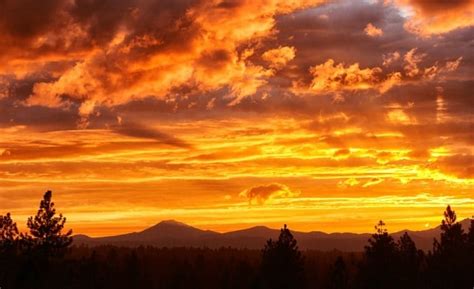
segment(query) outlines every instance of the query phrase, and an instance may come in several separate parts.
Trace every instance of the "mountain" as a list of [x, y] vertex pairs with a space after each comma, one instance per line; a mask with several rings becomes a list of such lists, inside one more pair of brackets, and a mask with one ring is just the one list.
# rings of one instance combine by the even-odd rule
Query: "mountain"
[[106, 237], [91, 238], [85, 235], [80, 235], [74, 236], [74, 243], [78, 244], [93, 245], [102, 245], [104, 244], [122, 246], [127, 246], [150, 245], [162, 247], [191, 246], [201, 247], [202, 246], [207, 246], [207, 239], [212, 239], [220, 234], [219, 233], [207, 230], [202, 230], [195, 228], [183, 223], [172, 220], [166, 220], [142, 231], [119, 235]]
[[[433, 246], [434, 238], [437, 238], [438, 240], [441, 232], [441, 225], [437, 226], [437, 227], [421, 231], [417, 231], [405, 230], [391, 234], [397, 241], [406, 231], [416, 244], [418, 248], [422, 249], [426, 251], [431, 250]], [[470, 219], [465, 219], [460, 222], [464, 231], [468, 231], [470, 226]]]
[[[160, 247], [206, 247], [213, 248], [228, 247], [254, 249], [261, 249], [269, 238], [277, 239], [280, 231], [263, 226], [258, 226], [236, 231], [221, 233], [208, 230], [202, 230], [174, 220], [166, 220], [142, 231], [114, 236], [94, 238], [84, 235], [75, 235], [73, 239], [76, 245], [87, 245], [91, 246], [104, 245], [131, 246], [149, 245]], [[332, 250], [348, 251], [349, 252], [362, 251], [371, 235], [372, 234], [340, 233], [326, 233], [317, 231], [309, 232], [304, 232], [292, 231], [301, 249], [321, 250], [325, 251]], [[419, 248], [426, 251], [431, 249], [434, 237], [439, 238], [440, 230], [440, 225], [438, 227], [422, 231], [413, 231], [405, 230], [391, 234], [396, 240], [407, 231]], [[466, 219], [460, 222], [465, 230], [468, 230], [470, 223], [470, 219]]]

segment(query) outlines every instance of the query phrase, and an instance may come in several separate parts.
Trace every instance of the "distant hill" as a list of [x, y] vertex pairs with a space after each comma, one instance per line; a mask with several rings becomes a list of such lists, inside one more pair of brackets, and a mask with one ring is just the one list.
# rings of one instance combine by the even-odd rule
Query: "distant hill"
[[[137, 232], [114, 236], [93, 238], [85, 235], [74, 235], [74, 245], [84, 245], [93, 246], [102, 245], [135, 246], [180, 247], [202, 247], [215, 248], [226, 247], [256, 249], [261, 249], [269, 238], [277, 239], [280, 231], [263, 226], [252, 227], [247, 229], [223, 233], [206, 230], [202, 230], [173, 220], [166, 220], [140, 232]], [[345, 251], [349, 252], [362, 251], [371, 235], [371, 234], [340, 233], [308, 232], [304, 232], [292, 231], [301, 249], [322, 250], [322, 251], [335, 250]], [[440, 230], [440, 225], [438, 227], [422, 231], [411, 231], [405, 230], [391, 234], [396, 240], [406, 231], [416, 243], [419, 248], [427, 251], [431, 249], [434, 237], [439, 238]], [[464, 230], [468, 230], [470, 223], [470, 219], [466, 219], [461, 222]]]

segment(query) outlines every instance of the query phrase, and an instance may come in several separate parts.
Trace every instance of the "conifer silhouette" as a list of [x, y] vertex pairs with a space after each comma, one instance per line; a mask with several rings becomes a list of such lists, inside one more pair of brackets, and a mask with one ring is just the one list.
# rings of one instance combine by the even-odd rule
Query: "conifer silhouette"
[[400, 238], [397, 243], [399, 259], [399, 266], [398, 270], [399, 274], [399, 279], [401, 287], [406, 289], [413, 288], [420, 288], [419, 283], [419, 274], [422, 258], [423, 260], [423, 252], [417, 249], [415, 242], [410, 237], [406, 231]]
[[363, 287], [369, 289], [392, 288], [398, 288], [398, 278], [399, 278], [397, 270], [398, 260], [398, 255], [397, 246], [392, 236], [389, 235], [384, 223], [381, 219], [375, 227], [376, 232], [369, 240], [369, 245], [365, 247], [364, 262], [361, 269], [361, 282], [366, 285]]
[[465, 237], [464, 231], [461, 224], [456, 222], [457, 218], [455, 211], [448, 205], [444, 213], [444, 219], [442, 220], [441, 229], [440, 241], [435, 239], [434, 244], [434, 253], [444, 254], [452, 252], [453, 250], [456, 251], [456, 249], [464, 246], [466, 235]]
[[0, 252], [4, 252], [13, 249], [17, 243], [19, 236], [19, 232], [16, 224], [11, 218], [11, 217], [10, 213], [8, 213], [4, 216], [0, 216]]
[[[474, 216], [473, 216], [470, 221], [470, 226], [467, 238], [468, 248], [467, 247], [468, 252], [467, 256], [468, 260], [467, 268], [474, 268]], [[474, 285], [474, 274], [470, 274], [470, 283]]]
[[471, 246], [473, 246], [474, 244], [474, 216], [473, 216], [470, 221], [470, 226], [468, 234], [468, 241]]
[[40, 203], [39, 209], [37, 213], [34, 217], [29, 217], [27, 224], [31, 234], [24, 236], [28, 243], [35, 248], [42, 250], [46, 253], [54, 253], [69, 246], [72, 242], [72, 230], [67, 231], [64, 235], [62, 232], [66, 221], [66, 219], [62, 214], [56, 215], [56, 210], [52, 201], [52, 191], [47, 191], [44, 195]]
[[303, 288], [304, 284], [304, 273], [303, 269], [304, 261], [296, 241], [285, 223], [280, 233], [278, 240], [273, 242], [272, 238], [268, 240], [263, 250], [262, 257], [262, 275], [265, 286], [270, 289], [296, 289]]
[[455, 211], [448, 205], [444, 213], [444, 218], [441, 224], [441, 231], [440, 240], [434, 239], [433, 250], [428, 257], [428, 263], [429, 267], [428, 278], [431, 282], [432, 288], [454, 289], [461, 288], [468, 288], [472, 287], [471, 281], [472, 269], [468, 269], [470, 261], [474, 256], [469, 256], [468, 241], [468, 235], [465, 234], [461, 224], [456, 221], [457, 217]]

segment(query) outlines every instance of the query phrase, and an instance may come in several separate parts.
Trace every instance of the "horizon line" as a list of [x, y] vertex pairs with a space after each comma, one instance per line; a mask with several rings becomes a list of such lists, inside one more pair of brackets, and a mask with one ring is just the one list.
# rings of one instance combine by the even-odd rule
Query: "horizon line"
[[[256, 225], [240, 229], [225, 231], [216, 231], [192, 225], [173, 219], [164, 219], [155, 224], [136, 231], [122, 233], [111, 235], [106, 235], [96, 236], [80, 233], [71, 235], [74, 237], [81, 236], [85, 236], [91, 238], [100, 238], [113, 237], [123, 235], [136, 233], [140, 233], [147, 230], [152, 228], [160, 224], [175, 222], [178, 226], [181, 225], [194, 229], [211, 232], [219, 234], [224, 234], [248, 230], [254, 228], [262, 227], [271, 230], [279, 230], [283, 227], [277, 228], [264, 225]], [[336, 234], [349, 234], [360, 235], [373, 234], [373, 232], [352, 232], [348, 231], [330, 232], [315, 230], [308, 231], [292, 230], [290, 225], [286, 224], [291, 232], [302, 233], [321, 233], [329, 235]], [[433, 227], [429, 227], [424, 230], [414, 230], [406, 229], [398, 230], [393, 232], [389, 232], [390, 235], [395, 234], [402, 232], [422, 232], [439, 228], [441, 225], [441, 220], [439, 224]], [[468, 217], [456, 222], [461, 223], [467, 220], [472, 220], [472, 217]]]

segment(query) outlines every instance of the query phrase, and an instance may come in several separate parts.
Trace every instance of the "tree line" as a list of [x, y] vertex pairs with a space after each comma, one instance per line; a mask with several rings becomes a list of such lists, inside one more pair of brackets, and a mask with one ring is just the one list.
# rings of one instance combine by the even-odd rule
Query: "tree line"
[[74, 288], [153, 288], [252, 289], [299, 289], [314, 288], [343, 289], [393, 289], [398, 288], [415, 289], [472, 289], [474, 285], [474, 219], [470, 222], [470, 227], [466, 233], [457, 219], [455, 211], [449, 206], [445, 209], [439, 238], [434, 239], [432, 249], [427, 254], [418, 248], [407, 232], [396, 240], [389, 234], [383, 221], [378, 223], [363, 252], [346, 253], [337, 251], [326, 252], [314, 251], [301, 251], [289, 228], [284, 225], [277, 240], [268, 240], [261, 251], [229, 248], [214, 249], [200, 248], [167, 248], [145, 247], [130, 248], [110, 246], [89, 247], [72, 245], [72, 230], [64, 231], [66, 218], [56, 212], [51, 191], [47, 191], [41, 200], [37, 214], [27, 219], [28, 233], [20, 233], [10, 214], [0, 215], [0, 287], [4, 289], [15, 288], [61, 289]]

